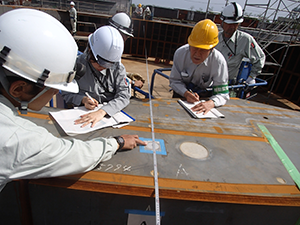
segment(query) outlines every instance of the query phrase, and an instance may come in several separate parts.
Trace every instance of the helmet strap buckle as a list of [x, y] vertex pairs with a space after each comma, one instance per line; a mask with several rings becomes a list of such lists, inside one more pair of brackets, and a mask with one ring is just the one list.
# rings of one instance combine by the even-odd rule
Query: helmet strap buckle
[[28, 102], [26, 101], [21, 101], [20, 103], [19, 110], [21, 114], [27, 114], [28, 104]]
[[0, 53], [0, 65], [3, 65], [6, 61], [6, 59], [5, 59], [9, 53], [11, 49], [6, 46], [4, 46]]
[[50, 71], [46, 69], [45, 68], [40, 78], [38, 78], [37, 83], [36, 85], [41, 88], [44, 87], [44, 84], [46, 80], [49, 76]]

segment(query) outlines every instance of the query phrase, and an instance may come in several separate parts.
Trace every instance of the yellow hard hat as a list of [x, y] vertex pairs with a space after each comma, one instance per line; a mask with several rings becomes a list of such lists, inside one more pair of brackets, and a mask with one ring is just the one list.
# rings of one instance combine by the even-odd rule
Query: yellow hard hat
[[188, 43], [189, 45], [197, 48], [206, 49], [210, 49], [214, 47], [218, 44], [219, 40], [218, 39], [218, 29], [215, 23], [209, 19], [205, 19], [197, 23], [192, 30], [192, 31], [188, 39]]
[[142, 5], [143, 4], [138, 4], [138, 7], [141, 7]]

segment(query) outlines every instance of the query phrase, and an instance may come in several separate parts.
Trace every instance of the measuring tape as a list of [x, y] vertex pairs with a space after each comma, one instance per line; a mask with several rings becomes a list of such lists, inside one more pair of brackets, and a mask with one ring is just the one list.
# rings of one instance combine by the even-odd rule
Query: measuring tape
[[[157, 162], [155, 146], [155, 142], [154, 125], [153, 119], [152, 102], [152, 96], [150, 95], [149, 94], [150, 113], [151, 125], [152, 143], [153, 158], [154, 170], [154, 174], [155, 192], [155, 203], [156, 221], [156, 225], [160, 225], [160, 211], [159, 194], [158, 177], [157, 166]], [[150, 94], [150, 81], [148, 69], [147, 53], [147, 49], [145, 45], [145, 49], [146, 67], [147, 73], [148, 87], [148, 91]], [[144, 35], [145, 33], [145, 28], [143, 25]]]

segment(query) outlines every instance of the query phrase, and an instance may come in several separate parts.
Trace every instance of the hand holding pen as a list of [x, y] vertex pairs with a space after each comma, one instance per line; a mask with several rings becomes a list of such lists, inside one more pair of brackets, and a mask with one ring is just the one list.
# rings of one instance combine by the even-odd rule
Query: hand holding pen
[[98, 105], [98, 101], [91, 97], [88, 92], [85, 92], [85, 95], [87, 96], [83, 97], [82, 102], [85, 106], [86, 108], [91, 110], [96, 108]]
[[190, 89], [188, 90], [184, 93], [184, 97], [186, 98], [187, 102], [192, 103], [196, 102], [200, 100], [199, 95], [195, 92], [194, 92]]

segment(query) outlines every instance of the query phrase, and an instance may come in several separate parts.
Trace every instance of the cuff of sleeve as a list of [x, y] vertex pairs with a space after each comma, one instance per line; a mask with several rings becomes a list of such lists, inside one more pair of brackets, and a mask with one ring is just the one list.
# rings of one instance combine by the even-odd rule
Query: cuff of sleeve
[[221, 105], [217, 103], [217, 101], [218, 103], [217, 98], [210, 98], [210, 101], [211, 99], [214, 103], [215, 108], [216, 107], [220, 106]]
[[107, 113], [108, 116], [113, 116], [117, 111], [113, 109], [112, 108], [110, 105], [106, 104], [107, 105], [104, 105], [100, 108], [103, 110]]
[[76, 100], [75, 98], [73, 104], [76, 106], [83, 106], [82, 99], [84, 98], [84, 94], [83, 96], [79, 95], [78, 96], [77, 98], [76, 96]]
[[216, 101], [214, 99], [210, 99], [213, 101], [214, 105], [215, 107], [216, 105]]
[[114, 137], [110, 137], [109, 140], [113, 149], [114, 149], [114, 154], [117, 152], [119, 145], [117, 142], [117, 141]]

